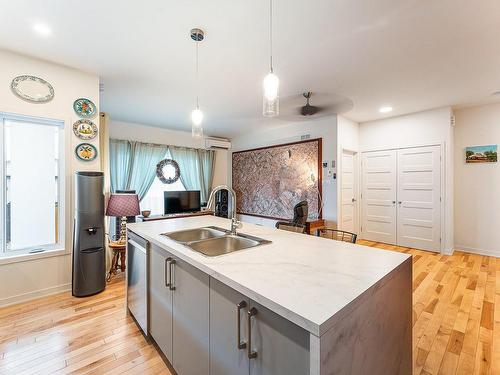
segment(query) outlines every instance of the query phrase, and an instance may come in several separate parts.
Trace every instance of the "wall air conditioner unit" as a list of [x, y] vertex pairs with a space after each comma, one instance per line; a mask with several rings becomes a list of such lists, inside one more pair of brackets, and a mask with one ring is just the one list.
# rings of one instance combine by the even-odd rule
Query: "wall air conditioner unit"
[[206, 149], [210, 149], [227, 150], [231, 148], [231, 144], [229, 140], [221, 138], [218, 138], [208, 137], [206, 138], [205, 139], [205, 147]]

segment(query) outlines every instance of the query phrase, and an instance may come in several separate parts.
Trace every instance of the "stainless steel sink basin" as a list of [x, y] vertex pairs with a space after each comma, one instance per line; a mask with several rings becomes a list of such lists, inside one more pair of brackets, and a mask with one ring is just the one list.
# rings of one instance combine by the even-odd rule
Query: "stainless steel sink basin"
[[259, 246], [264, 244], [271, 243], [270, 241], [244, 234], [239, 233], [235, 235], [230, 234], [230, 231], [217, 227], [212, 226], [166, 233], [161, 234], [187, 246], [196, 251], [208, 256], [217, 256], [248, 248]]
[[229, 235], [231, 234], [220, 237], [209, 239], [210, 240], [199, 241], [188, 244], [192, 249], [208, 256], [216, 256], [261, 245], [270, 242], [259, 238], [240, 235]]
[[227, 233], [226, 231], [220, 228], [214, 227], [205, 227], [201, 228], [198, 228], [167, 233], [162, 234], [177, 242], [185, 244], [187, 243], [225, 236]]

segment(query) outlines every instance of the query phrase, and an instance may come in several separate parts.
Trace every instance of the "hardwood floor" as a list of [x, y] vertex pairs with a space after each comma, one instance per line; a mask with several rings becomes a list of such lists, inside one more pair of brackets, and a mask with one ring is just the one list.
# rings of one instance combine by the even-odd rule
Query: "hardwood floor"
[[134, 321], [125, 311], [125, 293], [123, 277], [116, 277], [107, 287], [104, 292], [95, 296], [83, 298], [73, 298], [69, 292], [39, 299], [29, 302], [0, 309], [0, 374], [171, 374], [153, 345], [148, 343], [137, 327]]
[[[43, 298], [33, 301], [0, 309], [0, 374], [171, 374], [152, 344], [148, 343], [139, 331], [134, 321], [125, 312], [123, 278], [115, 278], [101, 294], [86, 298], [74, 298], [68, 293]], [[456, 251], [452, 257], [428, 252], [365, 241], [357, 241], [361, 244], [413, 254], [413, 347], [414, 375], [443, 374], [500, 374], [500, 259]]]
[[500, 259], [456, 251], [452, 256], [448, 256], [417, 250], [365, 241], [357, 241], [360, 244], [413, 254], [413, 375], [444, 374], [458, 374], [462, 375], [483, 374], [500, 374]]

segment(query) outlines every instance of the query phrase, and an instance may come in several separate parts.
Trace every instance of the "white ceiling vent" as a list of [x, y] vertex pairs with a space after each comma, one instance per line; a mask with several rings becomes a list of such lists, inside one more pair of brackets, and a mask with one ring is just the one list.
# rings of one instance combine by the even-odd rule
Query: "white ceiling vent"
[[219, 138], [207, 137], [205, 140], [205, 148], [208, 149], [218, 149], [227, 150], [231, 148], [231, 144], [229, 140], [223, 138]]

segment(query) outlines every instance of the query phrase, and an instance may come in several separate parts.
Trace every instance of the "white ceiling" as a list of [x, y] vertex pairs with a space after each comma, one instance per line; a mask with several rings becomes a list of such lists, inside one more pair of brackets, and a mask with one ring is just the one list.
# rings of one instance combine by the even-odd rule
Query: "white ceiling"
[[[256, 128], [277, 125], [279, 120], [262, 119], [261, 81], [268, 70], [268, 0], [148, 0], [144, 1], [0, 0], [0, 47], [97, 73], [104, 85], [100, 107], [114, 119], [184, 130], [190, 130], [189, 116], [195, 101], [194, 65], [195, 48], [188, 31], [196, 25], [206, 30], [206, 39], [200, 46], [200, 105], [205, 114], [205, 133], [231, 137]], [[465, 105], [496, 100], [490, 95], [500, 89], [500, 0], [432, 0], [275, 0], [275, 71], [281, 80], [280, 97], [297, 94], [305, 90], [342, 95], [353, 100], [353, 108], [344, 115], [356, 121], [365, 121], [384, 117], [377, 111], [382, 104], [394, 106], [391, 116], [447, 105]], [[40, 37], [31, 29], [36, 21], [45, 23], [53, 30], [50, 37]]]

